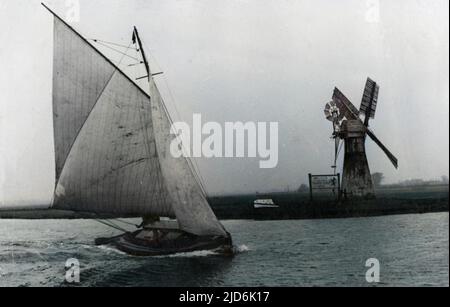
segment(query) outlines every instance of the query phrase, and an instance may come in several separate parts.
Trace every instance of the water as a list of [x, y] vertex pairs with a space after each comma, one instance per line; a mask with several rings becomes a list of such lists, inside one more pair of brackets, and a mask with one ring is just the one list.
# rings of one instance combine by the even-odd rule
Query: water
[[94, 221], [38, 221], [0, 220], [0, 286], [65, 286], [65, 261], [70, 258], [77, 258], [81, 265], [81, 286], [368, 286], [365, 277], [367, 258], [378, 258], [381, 266], [379, 286], [449, 286], [449, 214], [441, 213], [342, 219], [275, 221], [225, 221], [224, 225], [232, 233], [237, 251], [235, 258], [226, 258], [207, 252], [200, 252], [170, 256], [141, 258], [129, 256], [111, 248], [93, 246], [94, 237], [118, 233]]

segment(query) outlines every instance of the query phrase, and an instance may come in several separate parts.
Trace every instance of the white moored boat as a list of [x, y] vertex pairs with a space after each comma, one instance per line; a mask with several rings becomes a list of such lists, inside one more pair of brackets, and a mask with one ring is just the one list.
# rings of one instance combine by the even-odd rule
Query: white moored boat
[[279, 206], [274, 203], [272, 199], [258, 199], [254, 201], [254, 207], [255, 209], [262, 208], [279, 208]]

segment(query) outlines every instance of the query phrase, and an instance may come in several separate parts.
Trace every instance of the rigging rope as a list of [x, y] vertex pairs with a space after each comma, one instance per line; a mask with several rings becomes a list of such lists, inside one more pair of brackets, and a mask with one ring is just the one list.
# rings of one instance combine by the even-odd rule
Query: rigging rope
[[[201, 174], [197, 161], [188, 157], [185, 157], [192, 172], [195, 178], [199, 184], [201, 190], [205, 197], [209, 196], [206, 191], [204, 178]], [[175, 110], [176, 115], [181, 121], [181, 117], [177, 107], [174, 96], [166, 79], [163, 75], [163, 80], [170, 96], [172, 101], [173, 106]], [[143, 41], [144, 48], [149, 52], [147, 52], [152, 59], [161, 71], [161, 67], [156, 59], [152, 54], [150, 49]], [[173, 120], [163, 100], [163, 106], [171, 124], [173, 124]], [[183, 147], [183, 143], [181, 142], [181, 143]]]
[[[143, 63], [143, 61], [136, 57], [131, 56], [127, 54], [129, 49], [133, 49], [138, 52], [140, 50], [137, 48], [130, 48], [131, 44], [127, 46], [115, 43], [97, 39], [89, 39], [96, 43], [123, 55], [121, 60], [118, 65], [120, 65], [125, 56], [138, 62], [126, 66], [136, 66]], [[191, 171], [199, 185], [201, 190], [205, 197], [209, 196], [208, 195], [205, 186], [205, 181], [200, 171], [197, 161], [188, 157], [185, 157], [191, 170]], [[166, 79], [163, 76], [163, 80], [170, 96], [172, 101], [173, 106], [175, 110], [176, 116], [181, 119], [175, 100], [174, 96]], [[157, 61], [153, 56], [146, 44], [143, 42], [145, 50], [147, 48], [148, 53], [157, 66], [161, 69], [161, 67]], [[173, 124], [173, 120], [164, 102], [163, 101], [163, 106], [170, 123]], [[107, 45], [108, 44], [124, 48], [126, 48], [125, 52], [118, 50]]]
[[134, 223], [130, 222], [120, 219], [115, 219], [115, 221], [120, 222], [124, 224], [125, 224], [137, 227], [138, 229], [139, 227], [140, 226]]
[[104, 47], [114, 51], [123, 55], [134, 60], [138, 61], [140, 60], [136, 58], [131, 56], [126, 53], [130, 48], [128, 47], [126, 51], [126, 52], [121, 51], [111, 47], [105, 44], [98, 41], [96, 41], [98, 45], [104, 46]]
[[96, 219], [94, 220], [102, 224], [115, 229], [118, 230], [125, 232], [129, 232], [128, 231], [121, 227], [116, 225], [110, 221], [108, 220], [104, 220]]
[[127, 48], [127, 46], [115, 43], [102, 40], [98, 39], [89, 39], [89, 40], [99, 43], [99, 42], [101, 43], [108, 44], [124, 48], [129, 49], [130, 49], [130, 44]]

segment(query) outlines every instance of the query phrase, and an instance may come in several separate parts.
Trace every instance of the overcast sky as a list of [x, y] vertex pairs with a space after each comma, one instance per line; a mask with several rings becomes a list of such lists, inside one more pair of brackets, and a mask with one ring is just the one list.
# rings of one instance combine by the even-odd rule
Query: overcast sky
[[[371, 171], [384, 172], [387, 183], [410, 178], [436, 178], [449, 173], [449, 40], [448, 0], [343, 1], [223, 0], [184, 1], [118, 0], [80, 0], [80, 21], [70, 23], [88, 38], [96, 38], [128, 45], [131, 38], [132, 26], [136, 25], [151, 53], [151, 64], [154, 70], [162, 70], [166, 73], [157, 79], [168, 107], [175, 120], [191, 122], [193, 112], [201, 113], [205, 121], [279, 121], [279, 165], [273, 169], [260, 169], [258, 159], [205, 159], [198, 161], [209, 194], [222, 194], [293, 189], [306, 182], [308, 173], [329, 173], [333, 157], [333, 143], [331, 139], [331, 125], [323, 116], [323, 105], [330, 100], [334, 86], [338, 86], [358, 107], [367, 75], [377, 81], [381, 86], [377, 114], [371, 125], [378, 137], [399, 159], [399, 169], [395, 170], [383, 153], [369, 139], [366, 144]], [[0, 0], [0, 192], [0, 204], [50, 202], [54, 181], [54, 161], [51, 98], [52, 76], [52, 16], [41, 7], [38, 0]], [[46, 3], [64, 18], [71, 16], [65, 1], [51, 0]]]

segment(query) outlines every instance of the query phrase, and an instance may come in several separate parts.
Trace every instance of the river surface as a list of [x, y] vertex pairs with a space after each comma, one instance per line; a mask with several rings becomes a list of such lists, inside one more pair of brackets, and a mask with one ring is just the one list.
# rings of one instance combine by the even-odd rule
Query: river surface
[[[160, 257], [132, 257], [109, 247], [98, 247], [93, 244], [95, 238], [119, 233], [95, 221], [81, 220], [43, 220], [35, 221], [13, 220], [0, 220], [0, 286], [67, 286], [65, 264], [69, 258], [77, 259], [80, 265], [80, 286], [308, 286], [449, 286], [449, 213], [439, 213], [384, 216], [380, 217], [310, 220], [266, 221], [235, 220], [222, 222], [232, 235], [236, 248], [236, 257], [226, 258], [206, 251]], [[366, 260], [375, 257], [380, 265], [380, 281], [375, 284], [366, 282]], [[121, 224], [131, 230], [131, 225]]]

